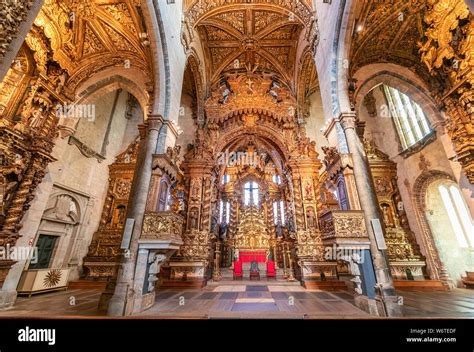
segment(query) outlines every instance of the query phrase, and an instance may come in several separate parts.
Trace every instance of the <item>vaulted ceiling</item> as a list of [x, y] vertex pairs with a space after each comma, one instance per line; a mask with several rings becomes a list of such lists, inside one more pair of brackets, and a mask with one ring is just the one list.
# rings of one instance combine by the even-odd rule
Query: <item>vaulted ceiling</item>
[[425, 30], [424, 17], [426, 13], [426, 1], [422, 0], [407, 1], [403, 0], [382, 1], [372, 0], [366, 0], [360, 6], [354, 30], [353, 37], [350, 62], [352, 75], [363, 66], [374, 63], [392, 63], [401, 65], [409, 68], [428, 81], [433, 80], [426, 67], [421, 61], [418, 43], [422, 42]]
[[[69, 75], [68, 86], [74, 88], [93, 74], [109, 67], [135, 67], [149, 73], [150, 65], [150, 55], [147, 47], [146, 38], [140, 35], [146, 31], [140, 8], [136, 0], [46, 0], [35, 22], [35, 27], [42, 30], [50, 42], [53, 57]], [[44, 45], [45, 38], [38, 37], [36, 46]]]
[[207, 75], [211, 83], [216, 82], [226, 73], [247, 71], [265, 73], [273, 75], [290, 87], [294, 88], [299, 66], [299, 60], [298, 53], [302, 54], [301, 46], [314, 48], [317, 44], [317, 27], [314, 14], [308, 2], [304, 1], [289, 1], [281, 0], [271, 3], [255, 0], [257, 1], [236, 1], [229, 5], [219, 5], [217, 1], [197, 1], [188, 10], [186, 16], [199, 34], [205, 53]]
[[246, 68], [278, 73], [284, 79], [290, 79], [294, 67], [298, 40], [302, 29], [302, 25], [288, 19], [287, 15], [276, 12], [248, 8], [214, 15], [201, 22], [198, 28], [200, 32], [202, 40], [206, 47], [212, 80], [220, 76], [223, 72]]

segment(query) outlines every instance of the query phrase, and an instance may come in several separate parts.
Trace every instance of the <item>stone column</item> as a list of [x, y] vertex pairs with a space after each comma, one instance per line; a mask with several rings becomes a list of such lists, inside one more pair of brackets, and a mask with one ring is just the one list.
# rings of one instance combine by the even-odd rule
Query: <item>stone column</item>
[[111, 298], [108, 309], [108, 315], [113, 316], [118, 316], [129, 315], [133, 312], [135, 294], [134, 291], [134, 275], [137, 262], [138, 252], [138, 241], [141, 235], [143, 220], [146, 209], [147, 199], [151, 182], [153, 154], [155, 154], [163, 120], [162, 116], [150, 115], [144, 126], [146, 137], [142, 140], [139, 154], [137, 158], [137, 164], [127, 211], [127, 219], [134, 219], [135, 223], [131, 237], [130, 246], [128, 250], [121, 260], [121, 266], [118, 273], [114, 295]]
[[370, 247], [377, 284], [376, 286], [378, 306], [379, 315], [385, 314], [388, 316], [402, 316], [401, 306], [398, 303], [398, 298], [395, 291], [385, 251], [378, 248], [374, 231], [372, 230], [371, 220], [378, 218], [383, 225], [383, 219], [380, 212], [374, 184], [364, 147], [357, 133], [356, 128], [357, 117], [355, 112], [341, 113], [339, 118], [344, 130], [349, 150], [352, 155], [354, 166], [354, 175], [360, 202], [362, 209], [365, 213], [368, 234], [371, 243]]

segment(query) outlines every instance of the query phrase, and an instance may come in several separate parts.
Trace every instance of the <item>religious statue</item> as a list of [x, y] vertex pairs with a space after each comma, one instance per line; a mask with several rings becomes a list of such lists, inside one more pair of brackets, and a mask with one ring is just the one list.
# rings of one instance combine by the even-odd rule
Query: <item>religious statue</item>
[[55, 92], [56, 90], [56, 93], [60, 94], [63, 92], [67, 78], [67, 73], [66, 71], [62, 71], [62, 73], [57, 77], [55, 81], [56, 87]]
[[31, 128], [36, 128], [40, 127], [44, 118], [43, 108], [40, 107], [39, 109], [35, 109], [32, 114], [29, 124]]
[[313, 209], [311, 207], [307, 209], [307, 227], [310, 229], [315, 227], [315, 217]]
[[313, 197], [312, 186], [310, 182], [307, 182], [305, 188], [305, 198], [308, 200], [312, 200]]
[[190, 228], [193, 229], [197, 229], [198, 225], [198, 214], [196, 209], [193, 209], [190, 214]]
[[192, 187], [191, 191], [192, 199], [197, 200], [195, 199], [199, 199], [199, 189], [200, 187], [199, 180], [195, 179], [192, 182]]

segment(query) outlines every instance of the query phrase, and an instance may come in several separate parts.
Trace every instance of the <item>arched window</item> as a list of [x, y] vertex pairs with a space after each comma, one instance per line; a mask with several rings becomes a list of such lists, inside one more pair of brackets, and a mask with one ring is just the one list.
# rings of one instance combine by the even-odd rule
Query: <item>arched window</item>
[[244, 187], [244, 202], [246, 206], [253, 205], [259, 206], [259, 186], [257, 182], [247, 182]]
[[423, 139], [433, 132], [432, 128], [426, 116], [420, 106], [406, 95], [398, 90], [394, 88], [384, 85], [383, 87], [389, 106], [390, 111], [396, 127], [404, 151]]
[[273, 207], [274, 221], [275, 225], [279, 225], [277, 224], [284, 225], [285, 223], [285, 210], [284, 201], [278, 201], [280, 202], [274, 201], [273, 203]]
[[474, 248], [474, 225], [466, 205], [458, 187], [454, 185], [447, 185], [441, 184], [438, 188], [440, 193], [447, 213], [457, 239], [459, 245], [463, 248]]
[[273, 176], [273, 182], [278, 185], [282, 184], [281, 183], [281, 178], [280, 176], [276, 174], [276, 175]]
[[[230, 202], [226, 201], [225, 202], [221, 200], [220, 202], [219, 209], [219, 223], [224, 223], [229, 224], [230, 222]], [[225, 214], [225, 219], [224, 217]]]
[[225, 174], [223, 177], [222, 184], [224, 184], [224, 185], [228, 183], [229, 181], [230, 183], [230, 176], [229, 174]]

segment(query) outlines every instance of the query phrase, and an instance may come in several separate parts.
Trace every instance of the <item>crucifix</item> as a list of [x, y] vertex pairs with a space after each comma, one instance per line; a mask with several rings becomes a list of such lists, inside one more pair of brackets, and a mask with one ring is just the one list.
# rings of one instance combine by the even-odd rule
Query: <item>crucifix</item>
[[246, 205], [258, 205], [258, 193], [259, 187], [257, 183], [255, 182], [249, 182], [245, 187], [245, 192], [247, 193], [248, 197], [248, 204]]

